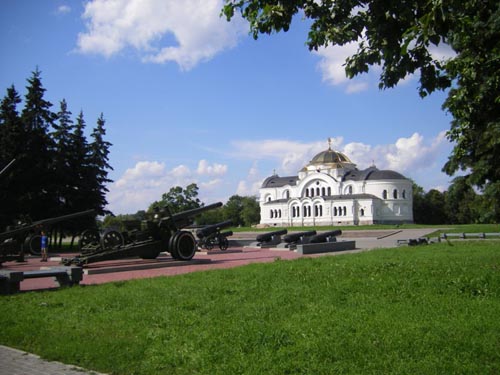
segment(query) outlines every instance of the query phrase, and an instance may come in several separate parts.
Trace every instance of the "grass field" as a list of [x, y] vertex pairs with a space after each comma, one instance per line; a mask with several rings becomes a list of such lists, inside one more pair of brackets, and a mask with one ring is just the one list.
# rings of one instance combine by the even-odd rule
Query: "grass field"
[[113, 374], [499, 374], [500, 368], [500, 241], [465, 241], [367, 252], [358, 254], [312, 258], [251, 265], [233, 269], [201, 272], [184, 275], [73, 288], [49, 292], [32, 292], [0, 297], [0, 313], [2, 324], [0, 343], [36, 353], [46, 358]]

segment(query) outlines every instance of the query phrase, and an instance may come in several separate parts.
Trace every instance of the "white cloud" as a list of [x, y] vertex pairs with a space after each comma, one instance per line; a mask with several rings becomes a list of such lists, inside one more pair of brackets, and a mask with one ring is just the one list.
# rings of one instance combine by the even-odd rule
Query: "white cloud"
[[[208, 198], [211, 202], [210, 196], [214, 193], [218, 193], [218, 189], [221, 185], [223, 181], [220, 179], [214, 179], [206, 181], [199, 179], [199, 175], [197, 170], [192, 170], [187, 166], [182, 164], [168, 169], [165, 164], [157, 161], [139, 161], [132, 167], [128, 169], [113, 183], [108, 187], [110, 191], [108, 195], [109, 209], [116, 214], [123, 213], [133, 213], [139, 210], [147, 209], [152, 202], [161, 199], [162, 194], [168, 192], [172, 187], [177, 186], [185, 187], [193, 182], [197, 184], [200, 189], [199, 194], [202, 201]], [[215, 163], [211, 166], [204, 160], [197, 165], [207, 165], [207, 170], [211, 170], [213, 174], [219, 173], [222, 168], [226, 173], [228, 167]]]
[[204, 160], [200, 160], [198, 165], [197, 172], [200, 175], [218, 176], [222, 176], [226, 174], [227, 170], [227, 165], [226, 165], [215, 163], [213, 165], [209, 165], [207, 161], [203, 159]]
[[378, 68], [376, 67], [372, 67], [371, 71], [362, 75], [358, 75], [357, 77], [350, 79], [346, 76], [345, 67], [346, 59], [356, 53], [358, 48], [358, 42], [353, 42], [340, 46], [335, 46], [321, 47], [314, 53], [321, 58], [317, 66], [321, 73], [323, 82], [335, 86], [340, 86], [344, 87], [346, 93], [351, 94], [367, 90], [370, 87], [371, 77]]
[[[380, 169], [388, 169], [397, 171], [411, 177], [416, 174], [434, 169], [441, 160], [443, 153], [447, 153], [450, 145], [446, 138], [446, 132], [442, 131], [435, 137], [431, 139], [426, 139], [420, 133], [415, 133], [408, 137], [399, 138], [393, 143], [387, 144], [371, 145], [358, 142], [344, 143], [343, 138], [332, 138], [332, 148], [345, 154], [356, 164], [359, 169], [364, 169], [374, 164]], [[255, 160], [257, 154], [261, 160], [271, 160], [271, 163], [275, 163], [279, 175], [294, 175], [311, 160], [314, 155], [326, 149], [326, 142], [321, 141], [305, 143], [281, 140], [266, 140], [262, 141], [249, 141], [233, 142], [233, 146], [238, 150], [237, 155], [243, 159]], [[255, 171], [253, 176], [239, 182], [238, 191], [242, 193], [251, 191], [253, 195], [257, 191], [253, 183], [257, 181]], [[272, 174], [272, 170], [266, 172], [266, 176], [259, 176], [258, 182], [262, 183], [262, 179]]]
[[71, 12], [71, 7], [67, 5], [60, 5], [57, 9], [56, 13], [59, 14], [64, 15], [62, 14], [67, 14]]
[[182, 70], [189, 70], [199, 63], [210, 59], [223, 50], [234, 47], [246, 28], [240, 17], [236, 17], [230, 22], [219, 16], [224, 0], [186, 0], [182, 1], [172, 0], [92, 0], [86, 4], [83, 17], [86, 21], [87, 31], [78, 35], [78, 50], [83, 53], [95, 53], [110, 57], [130, 46], [138, 51], [143, 61], [157, 63], [176, 62]]

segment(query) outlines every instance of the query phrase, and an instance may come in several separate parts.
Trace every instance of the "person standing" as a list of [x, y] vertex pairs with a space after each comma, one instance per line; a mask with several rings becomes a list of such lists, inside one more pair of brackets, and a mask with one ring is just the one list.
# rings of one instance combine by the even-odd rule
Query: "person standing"
[[41, 262], [47, 262], [47, 258], [48, 238], [45, 232], [43, 230], [41, 233], [41, 253], [42, 257]]

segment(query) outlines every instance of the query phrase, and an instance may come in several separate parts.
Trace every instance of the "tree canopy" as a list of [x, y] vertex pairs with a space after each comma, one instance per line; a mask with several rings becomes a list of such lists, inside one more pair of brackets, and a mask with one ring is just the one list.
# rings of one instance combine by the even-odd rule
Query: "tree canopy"
[[[331, 45], [357, 44], [357, 52], [348, 58], [344, 67], [349, 78], [369, 71], [370, 67], [377, 66], [381, 68], [379, 88], [392, 88], [410, 74], [417, 74], [419, 78], [419, 93], [422, 98], [437, 90], [448, 89], [448, 95], [442, 107], [454, 117], [447, 135], [454, 144], [454, 148], [443, 170], [451, 176], [460, 170], [466, 171], [470, 178], [470, 182], [481, 189], [491, 202], [490, 208], [496, 221], [500, 219], [500, 211], [494, 208], [500, 206], [500, 169], [497, 165], [500, 155], [500, 3], [495, 0], [395, 0], [227, 0], [221, 12], [230, 21], [238, 11], [249, 22], [251, 34], [257, 39], [260, 34], [287, 31], [298, 14], [312, 21], [306, 44], [312, 51]], [[447, 45], [453, 49], [455, 56], [445, 60], [436, 59], [432, 53], [433, 47]]]

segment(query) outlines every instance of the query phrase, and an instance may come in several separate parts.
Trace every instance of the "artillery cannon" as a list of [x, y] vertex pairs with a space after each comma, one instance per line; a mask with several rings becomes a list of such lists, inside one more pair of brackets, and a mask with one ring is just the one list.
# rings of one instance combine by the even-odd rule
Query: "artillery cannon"
[[301, 244], [308, 243], [310, 239], [310, 237], [314, 236], [318, 233], [314, 230], [312, 231], [307, 231], [289, 234], [287, 235], [283, 238], [284, 242], [290, 245], [294, 244]]
[[232, 226], [232, 220], [228, 220], [223, 222], [222, 222], [211, 225], [206, 226], [198, 230], [197, 230], [196, 234], [198, 238], [198, 246], [205, 249], [210, 250], [214, 248], [214, 246], [219, 246], [220, 250], [224, 251], [228, 248], [229, 244], [227, 237], [231, 236], [234, 233], [231, 231], [221, 232], [221, 228], [222, 229]]
[[95, 238], [83, 247], [80, 255], [74, 258], [63, 258], [62, 263], [67, 266], [73, 264], [78, 266], [101, 261], [128, 258], [137, 256], [146, 259], [156, 259], [161, 252], [169, 252], [175, 260], [191, 260], [196, 251], [196, 242], [194, 237], [189, 231], [181, 230], [191, 225], [195, 216], [203, 212], [220, 207], [223, 203], [219, 202], [207, 206], [185, 211], [172, 215], [168, 207], [158, 212], [152, 220], [146, 220], [141, 223], [141, 230], [128, 231], [124, 233], [114, 230], [106, 231], [100, 240]]
[[25, 252], [28, 252], [34, 255], [40, 255], [40, 230], [46, 230], [52, 225], [61, 222], [68, 221], [82, 217], [96, 214], [94, 210], [89, 210], [62, 216], [46, 219], [26, 224], [22, 224], [14, 228], [6, 230], [6, 231], [0, 234], [0, 266], [2, 262], [14, 260], [23, 261]]
[[256, 236], [256, 242], [257, 242], [256, 246], [263, 247], [265, 247], [277, 245], [282, 242], [281, 241], [281, 235], [285, 235], [288, 233], [287, 229], [282, 229], [284, 230], [279, 230], [260, 234]]
[[340, 230], [335, 230], [331, 231], [325, 232], [312, 236], [309, 240], [309, 243], [319, 243], [332, 242], [336, 242], [336, 236], [340, 236], [343, 232]]

